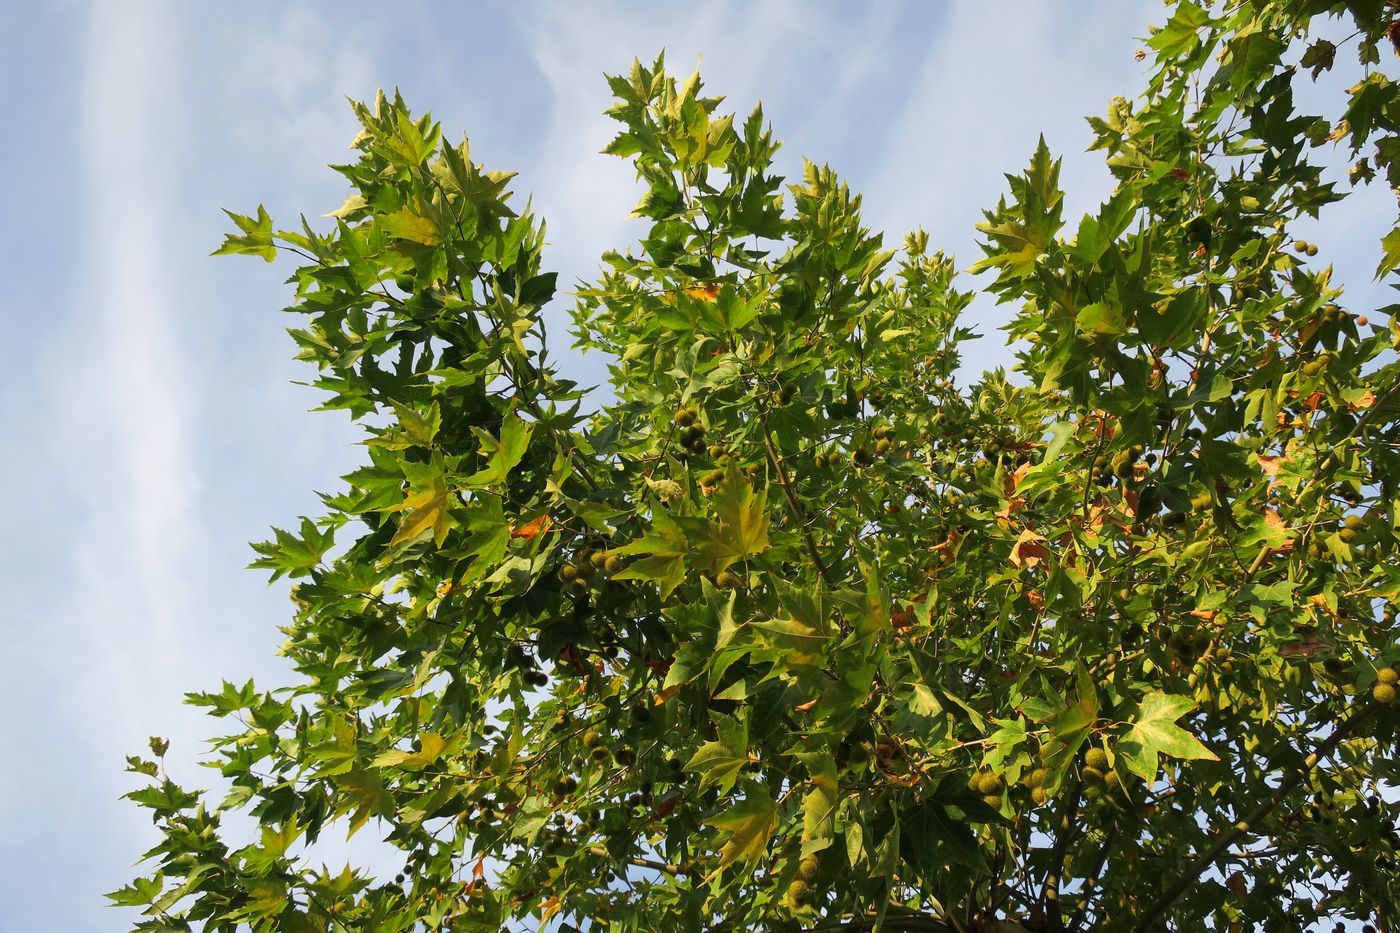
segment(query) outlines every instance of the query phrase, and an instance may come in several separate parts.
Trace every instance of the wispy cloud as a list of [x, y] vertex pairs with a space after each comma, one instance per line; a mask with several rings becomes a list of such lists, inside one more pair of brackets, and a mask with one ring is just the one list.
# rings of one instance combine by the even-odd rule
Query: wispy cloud
[[[6, 917], [33, 927], [43, 916], [90, 916], [100, 902], [107, 842], [96, 826], [134, 828], [137, 815], [109, 822], [98, 814], [114, 806], [122, 750], [136, 751], [136, 721], [149, 713], [149, 684], [178, 663], [178, 631], [191, 599], [176, 568], [192, 537], [188, 516], [195, 492], [186, 438], [188, 374], [168, 324], [173, 300], [162, 227], [171, 211], [164, 185], [171, 171], [159, 116], [176, 77], [169, 67], [173, 25], [166, 8], [153, 3], [138, 17], [123, 6], [95, 3], [89, 13], [75, 137], [83, 173], [72, 184], [82, 193], [81, 221], [61, 269], [44, 256], [45, 274], [69, 284], [71, 307], [43, 309], [60, 318], [40, 366], [33, 418], [53, 470], [36, 484], [43, 520], [29, 527], [30, 545], [45, 557], [45, 577], [23, 581], [34, 617], [6, 636], [26, 697], [6, 735], [15, 748], [42, 749], [25, 768], [5, 768], [0, 783], [6, 877], [33, 877], [33, 882], [6, 895]], [[43, 787], [17, 785], [41, 773]], [[83, 840], [83, 857], [74, 859], [76, 841]]]
[[[877, 155], [865, 169], [869, 219], [892, 238], [921, 225], [930, 231], [932, 243], [954, 252], [964, 269], [982, 255], [975, 245], [975, 224], [1007, 188], [1002, 173], [1022, 171], [1042, 132], [1055, 155], [1063, 159], [1061, 182], [1066, 194], [1065, 219], [1071, 224], [1109, 195], [1113, 184], [1100, 153], [1084, 153], [1090, 139], [1084, 116], [1104, 112], [1112, 95], [1134, 96], [1145, 69], [1132, 56], [1150, 21], [1161, 19], [1162, 3], [1153, 0], [1096, 5], [1093, 16], [1067, 15], [1064, 5], [1039, 3], [958, 3], [951, 6], [949, 21], [929, 39], [920, 70], [910, 78], [901, 117], [891, 123]], [[968, 314], [985, 338], [971, 345], [964, 371], [972, 378], [986, 368], [1008, 362], [1003, 338], [994, 330], [1012, 311], [979, 297]], [[964, 279], [959, 287], [972, 288], [977, 279]]]

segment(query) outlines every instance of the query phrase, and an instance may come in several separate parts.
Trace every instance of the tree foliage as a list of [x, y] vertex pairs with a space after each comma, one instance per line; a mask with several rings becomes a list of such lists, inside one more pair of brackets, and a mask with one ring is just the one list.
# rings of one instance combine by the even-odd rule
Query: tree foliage
[[[155, 760], [130, 759], [153, 783], [128, 795], [156, 820], [153, 872], [110, 897], [146, 911], [138, 929], [371, 930], [973, 930], [1011, 919], [1034, 929], [1300, 929], [1319, 919], [1361, 918], [1396, 929], [1395, 808], [1377, 790], [1394, 779], [1399, 385], [1394, 308], [1354, 308], [1291, 226], [1352, 194], [1323, 176], [1317, 147], [1350, 149], [1357, 192], [1378, 172], [1400, 187], [1397, 87], [1382, 72], [1400, 23], [1380, 0], [1237, 0], [1218, 10], [1186, 0], [1147, 41], [1155, 65], [1146, 92], [1088, 121], [1117, 183], [1108, 202], [1067, 228], [1056, 160], [1043, 141], [982, 225], [984, 288], [1014, 306], [1015, 371], [955, 384], [970, 292], [957, 289], [955, 262], [915, 231], [895, 250], [861, 223], [860, 200], [830, 169], [811, 164], [787, 187], [771, 166], [778, 146], [759, 108], [740, 120], [658, 62], [610, 79], [620, 131], [606, 151], [636, 165], [649, 232], [634, 249], [604, 254], [600, 276], [571, 293], [577, 346], [607, 356], [613, 402], [559, 377], [543, 348], [558, 283], [541, 265], [544, 225], [510, 195], [511, 174], [486, 171], [396, 96], [360, 106], [348, 196], [329, 229], [279, 230], [261, 207], [218, 252], [296, 256], [293, 337], [326, 401], [364, 425], [366, 458], [315, 516], [257, 546], [255, 566], [295, 580], [286, 646], [298, 686], [273, 693], [230, 684], [189, 700], [237, 723], [208, 759], [230, 788], [223, 800], [183, 788]], [[381, 836], [404, 858], [398, 878], [320, 868], [313, 843], [343, 826]], [[1359, 79], [1330, 114], [1298, 113], [1294, 89], [1359, 54]], [[1384, 239], [1378, 276], [1390, 282], [1400, 258], [1400, 227]], [[235, 813], [257, 826], [249, 840], [223, 824]]]

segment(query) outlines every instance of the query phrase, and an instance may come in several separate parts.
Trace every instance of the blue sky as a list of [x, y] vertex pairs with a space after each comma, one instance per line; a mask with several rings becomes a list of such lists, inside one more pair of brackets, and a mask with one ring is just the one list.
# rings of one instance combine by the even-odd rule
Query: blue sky
[[[288, 680], [274, 653], [287, 612], [284, 589], [243, 568], [271, 524], [289, 525], [357, 462], [356, 433], [340, 415], [316, 414], [284, 331], [285, 268], [208, 255], [227, 225], [219, 207], [248, 212], [261, 201], [283, 223], [338, 208], [345, 190], [326, 163], [342, 160], [355, 129], [345, 99], [397, 86], [417, 109], [431, 109], [453, 139], [468, 133], [476, 160], [521, 172], [517, 184], [549, 221], [549, 261], [566, 283], [590, 274], [602, 249], [628, 245], [639, 229], [625, 215], [638, 196], [627, 165], [597, 153], [612, 135], [603, 75], [664, 49], [677, 72], [701, 63], [708, 87], [744, 113], [761, 98], [791, 175], [804, 155], [831, 164], [866, 195], [866, 220], [895, 241], [920, 224], [967, 266], [976, 258], [972, 225], [1004, 189], [1001, 173], [1022, 168], [1040, 132], [1063, 156], [1069, 218], [1095, 205], [1110, 189], [1081, 117], [1102, 112], [1110, 96], [1137, 92], [1145, 71], [1132, 57], [1148, 22], [1165, 18], [1156, 0], [971, 0], [931, 3], [763, 2], [268, 3], [57, 2], [0, 5], [0, 77], [10, 92], [0, 164], [8, 216], [0, 232], [8, 279], [0, 299], [6, 336], [0, 348], [11, 532], [0, 543], [9, 598], [0, 619], [5, 666], [0, 691], [7, 765], [0, 769], [0, 930], [126, 930], [130, 916], [103, 907], [100, 894], [127, 881], [134, 857], [155, 839], [143, 815], [116, 799], [135, 785], [121, 761], [155, 733], [174, 740], [168, 764], [178, 781], [207, 784], [192, 762], [217, 724], [180, 705], [181, 694], [255, 676], [266, 687]], [[1336, 217], [1340, 277], [1365, 287], [1375, 260], [1374, 233], [1392, 208], [1382, 193]], [[973, 320], [987, 334], [972, 356], [975, 367], [1005, 362], [997, 309], [979, 300]], [[602, 381], [602, 361], [567, 358], [566, 371], [588, 383]]]

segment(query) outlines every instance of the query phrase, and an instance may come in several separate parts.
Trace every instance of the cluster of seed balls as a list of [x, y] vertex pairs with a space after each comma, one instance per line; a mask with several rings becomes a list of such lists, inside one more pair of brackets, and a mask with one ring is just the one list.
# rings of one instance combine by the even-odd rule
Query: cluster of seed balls
[[[854, 465], [862, 467], [871, 465], [879, 457], [886, 456], [894, 446], [893, 429], [886, 425], [879, 425], [872, 430], [871, 437], [874, 441], [873, 447], [863, 443], [856, 444], [849, 453], [850, 460]], [[827, 451], [819, 452], [814, 458], [814, 464], [819, 470], [834, 466], [842, 460], [842, 454], [835, 449]]]
[[1377, 680], [1371, 691], [1373, 699], [1378, 702], [1390, 704], [1395, 701], [1397, 697], [1396, 683], [1400, 680], [1400, 673], [1391, 667], [1380, 668], [1377, 674]]

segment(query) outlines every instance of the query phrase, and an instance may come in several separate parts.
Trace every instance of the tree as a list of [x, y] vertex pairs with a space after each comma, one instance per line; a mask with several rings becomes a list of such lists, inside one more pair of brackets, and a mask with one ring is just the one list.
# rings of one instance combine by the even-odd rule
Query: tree
[[[1016, 372], [955, 385], [969, 292], [955, 289], [956, 264], [916, 231], [895, 251], [860, 223], [860, 200], [828, 169], [810, 164], [787, 190], [770, 168], [777, 145], [759, 108], [737, 123], [693, 76], [678, 84], [658, 62], [609, 79], [622, 129], [607, 151], [632, 160], [648, 192], [635, 210], [652, 224], [638, 249], [604, 254], [601, 277], [574, 292], [577, 346], [609, 355], [614, 402], [589, 412], [589, 391], [558, 377], [542, 348], [556, 277], [540, 268], [543, 223], [511, 206], [509, 173], [487, 172], [396, 96], [358, 105], [357, 161], [337, 168], [353, 189], [328, 232], [276, 230], [266, 211], [242, 217], [219, 253], [296, 254], [293, 338], [328, 399], [365, 426], [367, 458], [315, 517], [256, 546], [255, 566], [296, 580], [286, 648], [301, 681], [288, 692], [232, 686], [188, 699], [238, 723], [211, 755], [231, 789], [222, 801], [178, 785], [153, 758], [129, 761], [153, 783], [130, 794], [159, 827], [153, 871], [110, 897], [146, 911], [138, 929], [373, 930], [988, 930], [1013, 921], [1031, 929], [1295, 929], [1348, 917], [1396, 930], [1395, 807], [1378, 790], [1395, 779], [1397, 535], [1398, 332], [1387, 309], [1352, 308], [1289, 225], [1346, 197], [1308, 157], [1322, 144], [1350, 147], [1358, 191], [1376, 170], [1400, 187], [1397, 89], [1375, 66], [1400, 32], [1394, 8], [1378, 2], [1230, 2], [1217, 13], [1186, 0], [1147, 41], [1156, 67], [1145, 94], [1089, 121], [1118, 183], [1110, 201], [1066, 230], [1056, 161], [1043, 142], [983, 224], [985, 288], [1015, 306]], [[1292, 88], [1333, 67], [1338, 46], [1308, 34], [1327, 16], [1343, 16], [1365, 73], [1330, 116], [1298, 114]], [[382, 835], [405, 859], [398, 878], [318, 869], [310, 845], [342, 825]], [[1400, 229], [1385, 238], [1379, 278], [1400, 264]], [[258, 826], [247, 846], [223, 822], [232, 812]]]

